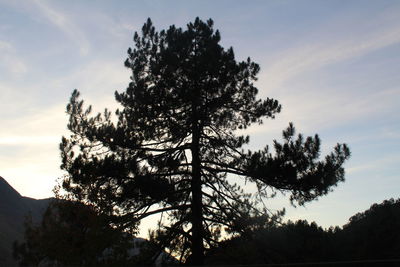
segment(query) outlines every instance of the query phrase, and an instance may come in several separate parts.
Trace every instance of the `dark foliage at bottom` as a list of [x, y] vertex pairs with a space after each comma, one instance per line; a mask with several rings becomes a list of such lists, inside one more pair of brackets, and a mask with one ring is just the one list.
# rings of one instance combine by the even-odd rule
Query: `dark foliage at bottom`
[[380, 262], [360, 262], [365, 261], [400, 259], [400, 200], [389, 199], [380, 204], [373, 204], [369, 210], [357, 214], [350, 218], [349, 223], [340, 228], [338, 227], [325, 230], [318, 226], [314, 222], [310, 224], [306, 221], [289, 222], [281, 225], [271, 225], [225, 241], [219, 248], [209, 251], [206, 262], [210, 265], [234, 265], [267, 264], [302, 263], [361, 261], [350, 263], [359, 266], [381, 266], [400, 263]]

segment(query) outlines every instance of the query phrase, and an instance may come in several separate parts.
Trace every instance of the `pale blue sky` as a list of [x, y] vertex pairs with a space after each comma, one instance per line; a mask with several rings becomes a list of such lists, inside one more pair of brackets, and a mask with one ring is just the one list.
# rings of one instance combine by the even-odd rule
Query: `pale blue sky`
[[226, 47], [233, 46], [237, 59], [242, 60], [249, 56], [261, 66], [258, 85], [261, 97], [275, 97], [283, 106], [283, 112], [273, 121], [266, 121], [263, 126], [250, 128], [251, 148], [259, 148], [279, 137], [281, 131], [292, 120], [299, 131], [309, 135], [318, 133], [322, 139], [323, 153], [327, 153], [337, 142], [346, 142], [351, 148], [352, 156], [346, 167], [346, 180], [327, 196], [296, 209], [290, 207], [289, 202], [281, 197], [270, 203], [273, 208], [288, 207], [287, 218], [315, 221], [322, 226], [343, 225], [351, 215], [366, 209], [373, 203], [386, 199], [400, 197], [400, 118], [399, 114], [400, 92], [400, 1], [169, 1], [0, 1], [0, 174], [23, 195], [38, 198], [49, 197], [56, 178], [61, 175], [58, 146], [61, 136], [66, 134], [67, 118], [64, 111], [73, 88], [80, 89], [84, 99], [98, 110], [116, 106], [113, 97], [114, 90], [125, 90], [129, 80], [129, 71], [123, 67], [127, 48], [132, 45], [132, 37], [135, 30], [139, 30], [147, 18], [151, 17], [156, 27], [161, 30], [172, 24], [183, 27], [197, 16], [205, 20], [212, 17], [222, 36], [222, 44]]

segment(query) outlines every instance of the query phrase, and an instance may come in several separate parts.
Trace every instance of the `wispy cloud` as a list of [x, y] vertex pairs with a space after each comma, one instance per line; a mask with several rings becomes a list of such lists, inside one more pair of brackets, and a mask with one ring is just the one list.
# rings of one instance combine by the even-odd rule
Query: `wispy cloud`
[[22, 114], [18, 116], [3, 118], [2, 121], [2, 129], [0, 133], [0, 145], [25, 145], [30, 143], [33, 144], [43, 144], [54, 143], [56, 135], [60, 139], [62, 134], [65, 132], [67, 118], [64, 112], [64, 105], [57, 105], [46, 108], [33, 110], [29, 113]]
[[322, 151], [330, 151], [333, 146], [338, 142], [345, 142], [351, 144], [357, 142], [375, 142], [378, 134], [381, 139], [394, 139], [400, 137], [395, 128], [377, 130], [379, 133], [363, 132], [361, 136], [356, 126], [367, 122], [372, 127], [383, 118], [394, 117], [400, 100], [400, 87], [384, 90], [365, 95], [354, 95], [350, 92], [346, 95], [328, 94], [321, 92], [316, 92], [305, 95], [294, 95], [285, 97], [283, 102], [284, 106], [282, 113], [277, 115], [276, 120], [266, 120], [263, 125], [254, 125], [238, 133], [253, 135], [252, 140], [256, 140], [265, 144], [274, 139], [280, 140], [282, 130], [286, 128], [289, 122], [293, 122], [298, 132], [308, 135], [313, 135], [325, 130], [332, 130], [342, 127], [354, 127], [354, 134], [350, 131], [338, 133], [332, 140], [326, 140], [322, 135], [323, 143]]
[[27, 69], [26, 63], [17, 55], [17, 52], [13, 45], [9, 42], [0, 40], [0, 66], [2, 70], [3, 68], [4, 73], [12, 73], [10, 74], [19, 76], [25, 73], [26, 73]]
[[365, 163], [353, 166], [348, 167], [345, 171], [350, 174], [359, 173], [364, 173], [373, 171], [379, 173], [383, 172], [384, 171], [389, 167], [387, 166], [391, 166], [393, 167], [396, 163], [400, 162], [400, 156], [398, 155], [388, 155], [383, 158], [379, 158], [372, 161], [365, 162]]
[[[49, 82], [53, 88], [63, 88], [64, 91], [72, 92], [73, 89], [77, 89], [82, 93], [82, 97], [88, 105], [93, 105], [95, 111], [100, 111], [106, 107], [111, 110], [117, 107], [114, 96], [114, 91], [124, 91], [129, 83], [130, 71], [124, 67], [121, 60], [95, 60], [81, 66], [74, 71], [61, 77], [58, 77]], [[66, 98], [63, 105], [67, 104], [68, 99]]]
[[[309, 36], [304, 45], [296, 45], [296, 47], [284, 50], [268, 59], [267, 68], [263, 70], [264, 76], [263, 82], [270, 89], [278, 88], [295, 76], [306, 72], [315, 70], [324, 66], [362, 56], [379, 49], [395, 44], [400, 43], [400, 21], [396, 21], [386, 25], [382, 22], [383, 18], [379, 17], [374, 24], [384, 24], [379, 28], [373, 29], [369, 31], [357, 29], [353, 29], [353, 34], [349, 35], [350, 29], [346, 33], [338, 32], [332, 36], [327, 33], [321, 33], [318, 39], [314, 39], [313, 35]], [[330, 29], [320, 29], [324, 31]]]
[[315, 128], [336, 127], [341, 125], [345, 125], [352, 121], [356, 121], [360, 122], [376, 117], [383, 116], [390, 113], [397, 105], [400, 100], [400, 87], [396, 88], [391, 88], [367, 94], [361, 95], [350, 92], [344, 92], [341, 94], [334, 94], [327, 92], [313, 92], [313, 95], [304, 96], [288, 97], [285, 99], [288, 107], [282, 114], [284, 119], [294, 119], [305, 127], [309, 129]]
[[90, 47], [89, 41], [87, 39], [83, 31], [74, 23], [72, 19], [65, 14], [56, 10], [56, 9], [52, 7], [46, 1], [34, 0], [32, 1], [38, 8], [43, 16], [54, 25], [64, 32], [70, 39], [78, 45], [79, 49], [81, 55], [85, 55], [88, 54]]
[[[269, 131], [279, 133], [291, 120], [302, 129], [308, 131], [320, 130], [327, 127], [332, 128], [354, 121], [360, 122], [369, 119], [373, 116], [377, 117], [391, 114], [395, 110], [400, 99], [400, 88], [396, 83], [380, 85], [379, 91], [373, 90], [367, 91], [373, 87], [368, 82], [368, 78], [363, 81], [347, 80], [351, 87], [344, 81], [333, 88], [330, 82], [324, 85], [318, 77], [321, 69], [332, 64], [343, 63], [356, 58], [366, 58], [372, 52], [400, 43], [400, 19], [393, 15], [393, 11], [386, 11], [379, 15], [371, 18], [365, 24], [348, 21], [340, 22], [340, 16], [331, 21], [331, 25], [323, 25], [290, 47], [278, 53], [266, 55], [261, 65], [262, 69], [258, 86], [263, 89], [261, 93], [278, 99], [283, 106], [282, 113], [278, 115], [276, 120], [272, 122], [267, 122], [265, 126], [255, 126], [248, 130], [249, 133], [263, 134]], [[335, 72], [330, 72], [331, 79], [334, 79]], [[310, 79], [310, 73], [313, 73], [314, 80]], [[370, 75], [366, 72], [364, 76]]]

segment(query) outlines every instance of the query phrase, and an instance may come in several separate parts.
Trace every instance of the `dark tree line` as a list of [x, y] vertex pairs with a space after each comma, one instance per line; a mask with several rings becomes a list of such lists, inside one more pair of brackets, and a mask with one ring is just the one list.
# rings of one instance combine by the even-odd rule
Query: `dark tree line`
[[[380, 260], [400, 259], [400, 200], [389, 199], [380, 204], [373, 204], [369, 210], [353, 215], [347, 224], [342, 227], [323, 229], [316, 224], [301, 220], [294, 222], [279, 223], [272, 221], [265, 223], [255, 220], [249, 221], [246, 229], [239, 235], [219, 243], [218, 247], [208, 250], [205, 256], [205, 264], [210, 265], [236, 265], [277, 264]], [[45, 215], [41, 225], [26, 224], [25, 242], [14, 245], [14, 253], [21, 266], [35, 266], [46, 263], [59, 264], [56, 266], [134, 266], [153, 265], [160, 247], [159, 239], [152, 239], [141, 246], [141, 255], [129, 255], [129, 251], [132, 247], [132, 237], [110, 228], [102, 216], [98, 216], [91, 207], [86, 207], [74, 202], [58, 202], [51, 205]], [[165, 257], [164, 263], [169, 266], [178, 263], [169, 257]], [[377, 263], [362, 263], [362, 266], [378, 266]], [[396, 261], [385, 265], [396, 266]]]
[[[206, 258], [207, 264], [212, 265], [264, 264], [328, 262], [382, 260], [400, 260], [400, 199], [395, 200], [391, 199], [378, 204], [374, 204], [367, 210], [352, 216], [347, 224], [342, 227], [323, 229], [314, 223], [309, 223], [303, 220], [281, 224], [266, 225], [248, 233], [223, 242], [218, 248], [210, 251]], [[379, 266], [375, 263], [370, 266]]]
[[400, 259], [400, 199], [392, 199], [383, 201], [381, 204], [374, 204], [367, 210], [351, 217], [348, 224], [344, 225], [342, 230], [337, 233], [338, 239], [341, 243], [341, 254], [339, 257], [344, 258], [351, 254], [354, 259], [374, 259], [379, 258], [383, 259], [394, 258]]
[[[78, 91], [74, 91], [67, 107], [71, 135], [62, 139], [61, 147], [62, 163], [61, 168], [67, 172], [61, 184], [69, 198], [94, 207], [96, 211], [106, 217], [112, 227], [121, 231], [134, 232], [142, 218], [161, 213], [165, 219], [154, 234], [165, 248], [179, 255], [182, 262], [200, 265], [204, 263], [205, 251], [218, 246], [222, 233], [236, 234], [245, 232], [249, 221], [267, 221], [281, 214], [270, 214], [260, 202], [274, 192], [279, 191], [288, 195], [293, 203], [301, 205], [326, 194], [344, 178], [343, 163], [351, 156], [346, 144], [339, 144], [324, 159], [320, 159], [320, 140], [318, 136], [308, 137], [296, 133], [293, 124], [283, 131], [283, 142], [273, 141], [272, 147], [267, 146], [257, 151], [246, 150], [242, 147], [250, 142], [249, 136], [238, 134], [237, 130], [244, 129], [255, 123], [262, 124], [265, 119], [273, 119], [282, 109], [277, 100], [268, 98], [264, 100], [257, 98], [258, 89], [254, 86], [260, 67], [249, 58], [244, 61], [236, 61], [232, 48], [224, 49], [219, 43], [221, 38], [218, 30], [214, 30], [212, 19], [204, 22], [197, 18], [184, 29], [171, 26], [166, 30], [156, 31], [150, 19], [144, 24], [141, 33], [134, 33], [134, 47], [129, 49], [125, 66], [132, 71], [131, 81], [125, 91], [115, 93], [115, 98], [121, 107], [114, 112], [106, 110], [96, 115], [91, 115], [91, 106], [85, 107]], [[257, 192], [251, 194], [233, 182], [233, 175], [257, 187]]]

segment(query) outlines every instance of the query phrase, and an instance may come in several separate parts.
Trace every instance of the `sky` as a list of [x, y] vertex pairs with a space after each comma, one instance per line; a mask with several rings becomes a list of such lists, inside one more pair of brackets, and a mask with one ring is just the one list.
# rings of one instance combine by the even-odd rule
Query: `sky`
[[329, 153], [336, 143], [347, 143], [353, 155], [345, 165], [346, 180], [327, 195], [302, 207], [292, 207], [286, 196], [267, 201], [272, 209], [287, 208], [286, 219], [307, 219], [325, 227], [345, 224], [351, 216], [387, 199], [400, 197], [400, 74], [400, 1], [349, 1], [345, 0], [325, 1], [182, 1], [78, 1], [0, 0], [0, 174], [22, 195], [37, 198], [50, 197], [57, 178], [63, 175], [60, 166], [59, 144], [62, 136], [68, 136], [65, 108], [73, 89], [78, 89], [86, 103], [92, 104], [95, 110], [118, 107], [113, 98], [115, 90], [123, 91], [129, 83], [129, 71], [123, 65], [135, 31], [139, 31], [149, 16], [158, 30], [166, 29], [172, 24], [184, 28], [197, 17], [206, 20], [212, 17], [215, 26], [221, 33], [221, 44], [226, 48], [233, 47], [237, 61], [250, 58], [262, 67], [256, 84], [261, 98], [272, 97], [280, 101], [283, 108], [276, 118], [249, 129], [251, 149], [259, 149], [281, 137], [281, 131], [292, 121], [298, 131], [307, 135], [318, 133], [322, 141], [322, 155]]

